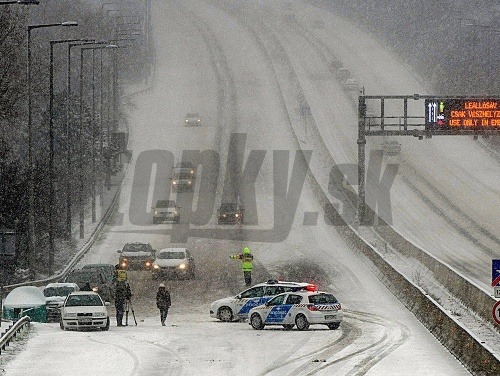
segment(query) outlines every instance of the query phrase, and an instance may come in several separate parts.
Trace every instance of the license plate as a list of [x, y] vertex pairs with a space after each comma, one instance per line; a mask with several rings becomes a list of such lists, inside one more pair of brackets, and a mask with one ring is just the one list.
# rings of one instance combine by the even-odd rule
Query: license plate
[[92, 322], [92, 319], [79, 319], [79, 323], [84, 324], [88, 324]]
[[335, 318], [335, 315], [326, 315], [324, 316], [325, 320], [330, 320]]

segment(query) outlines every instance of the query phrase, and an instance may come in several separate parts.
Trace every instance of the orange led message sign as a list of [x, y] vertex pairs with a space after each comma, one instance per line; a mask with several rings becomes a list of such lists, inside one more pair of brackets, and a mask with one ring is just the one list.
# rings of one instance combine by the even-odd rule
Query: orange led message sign
[[426, 117], [426, 127], [433, 128], [464, 128], [468, 129], [473, 128], [500, 128], [500, 99], [477, 99], [454, 98], [450, 99], [426, 99], [425, 103]]

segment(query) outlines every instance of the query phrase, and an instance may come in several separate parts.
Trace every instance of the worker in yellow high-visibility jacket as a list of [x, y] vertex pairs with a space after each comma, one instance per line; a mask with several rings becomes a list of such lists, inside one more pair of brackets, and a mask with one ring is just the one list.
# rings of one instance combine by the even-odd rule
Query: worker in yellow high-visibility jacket
[[232, 259], [237, 259], [241, 260], [241, 265], [243, 272], [246, 286], [250, 286], [252, 282], [251, 271], [252, 273], [253, 265], [253, 256], [250, 251], [248, 247], [244, 247], [241, 254], [236, 254], [230, 255], [231, 260]]

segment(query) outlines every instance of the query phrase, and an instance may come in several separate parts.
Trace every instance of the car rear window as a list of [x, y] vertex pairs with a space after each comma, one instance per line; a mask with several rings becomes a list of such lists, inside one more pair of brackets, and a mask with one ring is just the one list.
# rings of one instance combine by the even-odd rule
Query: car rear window
[[309, 298], [309, 302], [315, 304], [331, 304], [338, 303], [337, 299], [331, 294], [327, 294], [321, 293], [323, 294], [310, 295]]

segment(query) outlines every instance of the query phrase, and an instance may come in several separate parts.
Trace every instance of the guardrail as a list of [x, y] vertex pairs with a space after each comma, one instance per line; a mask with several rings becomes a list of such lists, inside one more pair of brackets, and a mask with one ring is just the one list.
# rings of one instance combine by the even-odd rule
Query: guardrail
[[2, 335], [0, 339], [0, 355], [4, 348], [9, 345], [11, 340], [16, 337], [19, 332], [27, 327], [29, 328], [31, 320], [29, 316], [24, 316], [12, 324], [5, 334]]
[[[458, 358], [470, 372], [476, 375], [495, 376], [500, 375], [500, 358], [463, 325], [455, 319], [447, 314], [445, 310], [419, 287], [414, 284], [390, 265], [385, 259], [358, 234], [354, 227], [348, 225], [337, 211], [310, 167], [308, 175], [313, 192], [330, 222], [337, 225], [332, 227], [346, 242], [354, 252], [362, 256], [368, 266], [386, 286], [452, 354]], [[309, 116], [306, 120], [305, 126], [310, 130], [309, 137], [314, 137], [317, 145], [326, 152], [326, 158], [333, 166], [336, 162], [331, 157], [314, 120]], [[468, 281], [442, 264], [439, 270], [446, 271], [446, 277], [456, 281], [458, 288]], [[407, 240], [391, 228], [378, 228], [379, 235], [383, 233], [391, 237], [391, 242], [398, 243], [397, 239], [401, 240], [400, 244]], [[288, 118], [297, 150], [303, 150], [303, 145], [292, 121]], [[489, 297], [483, 292], [479, 296], [476, 309], [484, 312], [484, 306], [489, 305]], [[414, 245], [410, 250], [419, 255], [419, 258], [426, 258], [429, 263], [429, 255]], [[281, 101], [284, 108], [288, 107], [286, 100], [282, 96]], [[466, 294], [472, 292], [471, 287], [463, 292]], [[281, 92], [283, 83], [278, 81]], [[296, 103], [291, 106], [296, 108], [300, 105]], [[303, 161], [307, 166], [307, 161], [303, 157]], [[291, 86], [297, 88], [296, 82]], [[287, 76], [293, 79], [293, 74]], [[301, 98], [305, 98], [302, 92]]]
[[49, 283], [62, 280], [74, 267], [91, 247], [98, 236], [99, 233], [110, 217], [119, 199], [119, 195], [121, 191], [121, 184], [114, 196], [112, 201], [101, 220], [91, 234], [89, 238], [84, 245], [71, 260], [66, 266], [60, 274], [47, 278], [41, 280], [29, 281], [24, 282], [11, 285], [7, 285], [3, 287], [4, 291], [8, 293], [8, 292], [17, 287], [24, 286], [44, 286]]

